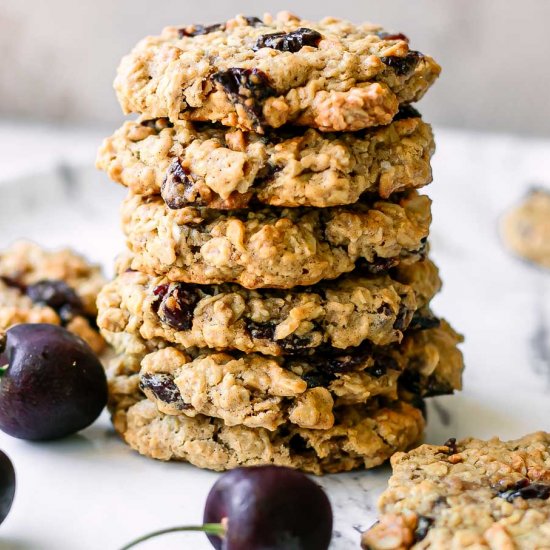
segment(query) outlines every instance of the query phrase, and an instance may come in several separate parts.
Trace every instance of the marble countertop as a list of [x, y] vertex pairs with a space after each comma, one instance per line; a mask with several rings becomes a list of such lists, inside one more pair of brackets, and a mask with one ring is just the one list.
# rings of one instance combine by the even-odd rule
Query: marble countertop
[[[450, 437], [468, 436], [513, 438], [538, 429], [550, 430], [550, 272], [539, 270], [512, 257], [501, 245], [498, 233], [498, 218], [533, 185], [550, 185], [550, 141], [464, 132], [436, 128], [438, 148], [434, 161], [434, 183], [425, 190], [433, 200], [432, 252], [444, 279], [444, 289], [434, 302], [434, 309], [467, 337], [463, 348], [466, 364], [463, 393], [431, 400], [428, 409], [429, 422], [426, 440], [438, 444]], [[92, 428], [62, 442], [31, 444], [0, 435], [0, 447], [8, 452], [17, 467], [19, 486], [13, 511], [0, 529], [1, 549], [114, 549], [141, 532], [182, 523], [195, 523], [201, 518], [204, 499], [216, 475], [187, 465], [158, 463], [135, 455], [116, 439], [105, 415]], [[104, 132], [0, 123], [0, 247], [19, 237], [29, 237], [51, 246], [66, 244], [77, 247], [109, 268], [114, 254], [123, 246], [117, 219], [118, 204], [125, 192], [92, 169], [96, 148]], [[384, 467], [375, 471], [324, 477], [318, 481], [326, 487], [334, 507], [336, 520], [333, 549], [358, 548], [359, 532], [374, 522], [376, 499], [385, 486], [390, 468]], [[194, 548], [198, 550], [210, 548], [201, 535], [174, 535], [142, 546], [146, 549]]]

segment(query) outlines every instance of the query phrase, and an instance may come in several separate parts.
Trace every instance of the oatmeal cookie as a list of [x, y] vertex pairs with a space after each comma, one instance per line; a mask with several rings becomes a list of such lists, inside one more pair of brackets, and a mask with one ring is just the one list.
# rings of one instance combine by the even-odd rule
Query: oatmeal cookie
[[111, 407], [115, 429], [132, 448], [142, 454], [158, 460], [186, 461], [198, 467], [221, 471], [243, 466], [264, 465], [269, 464], [294, 468], [316, 474], [341, 472], [363, 467], [370, 468], [383, 463], [396, 451], [408, 449], [420, 439], [424, 426], [424, 419], [420, 411], [407, 403], [398, 401], [389, 405], [377, 407], [354, 405], [343, 407], [337, 411], [334, 426], [326, 430], [311, 430], [292, 425], [283, 425], [274, 431], [243, 426], [226, 426], [222, 420], [201, 415], [195, 417], [168, 415], [160, 412], [152, 401], [134, 396], [125, 396]]
[[314, 129], [289, 128], [270, 133], [266, 136], [212, 125], [196, 125], [182, 120], [172, 125], [167, 119], [128, 121], [111, 137], [105, 140], [98, 154], [97, 167], [107, 172], [111, 179], [128, 187], [133, 193], [145, 195], [161, 194], [169, 207], [202, 206], [218, 209], [235, 209], [257, 204], [292, 207], [305, 206], [326, 207], [356, 203], [365, 191], [386, 199], [393, 193], [424, 186], [432, 180], [430, 160], [435, 148], [431, 129], [412, 108], [400, 110], [399, 119], [386, 126], [356, 133], [324, 134]]
[[[140, 388], [150, 400], [155, 402], [161, 412], [168, 414], [194, 416], [201, 414], [223, 419], [226, 425], [245, 425], [253, 428], [260, 427], [273, 430], [286, 422], [310, 429], [328, 429], [334, 425], [333, 409], [345, 405], [366, 403], [377, 397], [382, 397], [386, 400], [397, 400], [398, 388], [422, 398], [451, 393], [460, 386], [463, 365], [461, 352], [456, 347], [460, 337], [446, 324], [440, 327], [422, 332], [408, 333], [402, 345], [383, 348], [373, 348], [369, 346], [342, 351], [330, 350], [314, 355], [277, 358], [254, 354], [198, 352], [192, 357], [173, 347], [164, 348], [148, 355], [142, 360], [139, 375]], [[401, 377], [405, 381], [401, 388]]]
[[226, 212], [188, 207], [171, 211], [159, 197], [129, 196], [122, 207], [122, 222], [131, 256], [128, 267], [142, 272], [166, 276], [169, 280], [201, 284], [233, 282], [248, 288], [291, 288], [298, 285], [309, 285], [352, 271], [359, 260], [372, 271], [384, 270], [401, 262], [414, 262], [423, 257], [431, 220], [430, 199], [413, 191], [394, 198], [394, 202], [379, 201], [324, 209], [288, 209], [266, 208], [255, 211], [239, 210]]
[[457, 346], [462, 338], [443, 320], [440, 326], [421, 332], [408, 332], [400, 346], [377, 347], [365, 346], [343, 350], [327, 349], [321, 353], [304, 356], [267, 357], [257, 354], [242, 354], [238, 352], [208, 352], [204, 350], [183, 350], [172, 347], [165, 347], [147, 355], [127, 354], [115, 362], [108, 373], [114, 401], [142, 392], [153, 402], [163, 414], [194, 416], [202, 414], [223, 419], [226, 425], [243, 425], [274, 430], [286, 423], [310, 429], [327, 429], [333, 425], [335, 409], [345, 405], [369, 403], [378, 398], [394, 402], [398, 397], [412, 403], [427, 397], [451, 393], [461, 388], [462, 355]]
[[507, 214], [503, 221], [502, 228], [503, 237], [506, 244], [515, 254], [529, 261], [550, 269], [550, 191], [539, 189], [531, 191], [519, 206]]
[[267, 14], [263, 19], [239, 16], [222, 24], [167, 28], [158, 36], [145, 37], [122, 61], [115, 82], [118, 99], [125, 113], [136, 112], [151, 118], [166, 117], [175, 122], [179, 120], [218, 121], [225, 125], [262, 133], [266, 127], [276, 128], [289, 123], [317, 128], [323, 131], [356, 131], [368, 127], [389, 124], [401, 105], [419, 100], [439, 75], [441, 69], [432, 58], [410, 49], [407, 38], [400, 34], [389, 34], [378, 26], [369, 24], [357, 25], [334, 18], [327, 18], [320, 22], [305, 21], [288, 13], [281, 13], [275, 18]]
[[[360, 345], [365, 340], [378, 346], [400, 341], [412, 320], [418, 324], [425, 313], [421, 311], [441, 287], [437, 268], [428, 258], [408, 266], [396, 266], [390, 273], [377, 275], [352, 274], [305, 289], [284, 290], [270, 289], [248, 290], [234, 284], [214, 285], [199, 285], [175, 282], [134, 271], [126, 271], [104, 287], [98, 298], [98, 324], [105, 338], [120, 352], [139, 353], [164, 341], [188, 348], [238, 349], [244, 352], [258, 352], [270, 355], [281, 355], [309, 351], [327, 345], [341, 349]], [[400, 283], [402, 277], [407, 284]]]
[[501, 441], [497, 438], [486, 441], [469, 438], [458, 443], [452, 438], [442, 446], [424, 445], [408, 453], [398, 453], [392, 457], [393, 475], [389, 482], [389, 487], [380, 498], [379, 506], [382, 516], [379, 522], [363, 535], [363, 548], [370, 550], [385, 550], [473, 548], [530, 550], [550, 548], [550, 433], [537, 432], [513, 441]]
[[85, 340], [97, 354], [104, 349], [105, 342], [98, 332], [96, 324], [96, 298], [105, 281], [98, 266], [90, 264], [81, 256], [70, 250], [47, 251], [32, 242], [20, 241], [0, 253], [0, 330], [6, 330], [14, 325], [22, 323], [47, 323], [62, 325]]

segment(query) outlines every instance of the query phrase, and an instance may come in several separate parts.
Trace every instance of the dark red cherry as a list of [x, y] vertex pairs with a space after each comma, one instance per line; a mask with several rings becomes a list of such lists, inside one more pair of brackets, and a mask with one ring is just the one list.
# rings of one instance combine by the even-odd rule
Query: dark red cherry
[[222, 475], [210, 490], [205, 507], [203, 525], [175, 527], [152, 532], [133, 541], [121, 550], [127, 550], [144, 541], [169, 533], [188, 531], [204, 531], [211, 543], [217, 550], [328, 550], [332, 535], [333, 515], [329, 500], [322, 488], [304, 474], [288, 468], [272, 466], [259, 466], [232, 470]]
[[31, 440], [46, 440], [60, 438], [74, 433], [88, 426], [97, 419], [107, 402], [107, 383], [103, 367], [95, 354], [83, 340], [61, 327], [47, 324], [21, 324], [13, 327], [7, 331], [5, 341], [1, 343], [0, 349], [7, 364], [1, 373], [0, 386], [0, 429], [14, 437]]
[[328, 548], [332, 534], [332, 512], [329, 500], [322, 488], [305, 475], [295, 470], [273, 466], [234, 469], [220, 477], [211, 490], [207, 499], [203, 520], [205, 524], [220, 523], [227, 528], [224, 538], [208, 535], [209, 539], [217, 550], [323, 550]]
[[5, 520], [9, 513], [14, 499], [16, 486], [16, 480], [15, 471], [12, 463], [8, 456], [4, 452], [0, 451], [0, 525]]

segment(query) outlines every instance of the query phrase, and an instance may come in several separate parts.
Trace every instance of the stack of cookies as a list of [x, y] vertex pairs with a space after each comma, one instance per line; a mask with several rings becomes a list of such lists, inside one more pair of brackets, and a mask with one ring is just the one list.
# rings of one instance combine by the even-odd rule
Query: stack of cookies
[[243, 465], [278, 464], [319, 473], [374, 466], [419, 441], [424, 428], [423, 398], [459, 389], [463, 364], [457, 333], [430, 311], [429, 303], [441, 286], [437, 268], [427, 256], [431, 200], [416, 190], [431, 181], [430, 158], [435, 148], [431, 128], [409, 104], [421, 98], [441, 71], [433, 59], [410, 49], [407, 38], [372, 25], [355, 25], [332, 18], [313, 24], [284, 12], [275, 18], [238, 17], [222, 24], [166, 28], [160, 36], [145, 38], [121, 63], [115, 85], [123, 110], [141, 116], [124, 124], [99, 150], [98, 166], [130, 190], [121, 212], [128, 249], [117, 264], [117, 276], [99, 295], [99, 327], [119, 355], [110, 367], [111, 409], [116, 429], [132, 448], [160, 460], [181, 460], [218, 471]]

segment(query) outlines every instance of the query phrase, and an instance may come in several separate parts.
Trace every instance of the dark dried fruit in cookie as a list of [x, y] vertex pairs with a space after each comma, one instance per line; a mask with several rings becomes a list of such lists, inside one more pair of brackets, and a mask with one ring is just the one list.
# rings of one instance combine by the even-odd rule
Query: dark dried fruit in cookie
[[269, 48], [281, 51], [294, 53], [299, 51], [302, 47], [306, 46], [317, 47], [322, 38], [320, 33], [312, 29], [302, 27], [294, 31], [287, 33], [276, 33], [263, 35], [259, 37], [252, 51], [257, 51], [262, 48]]
[[243, 18], [247, 21], [248, 26], [255, 27], [263, 25], [263, 21], [257, 17], [255, 16], [246, 16]]
[[412, 319], [408, 327], [409, 330], [425, 330], [439, 327], [441, 323], [440, 319], [436, 317], [433, 313], [429, 312], [421, 311], [416, 311], [413, 315]]
[[434, 522], [433, 518], [432, 518], [422, 515], [418, 517], [417, 526], [414, 535], [416, 543], [422, 541], [427, 535], [430, 528]]
[[406, 105], [401, 105], [398, 112], [394, 117], [393, 122], [410, 118], [421, 118], [421, 115], [419, 111], [410, 105], [404, 104]]
[[268, 164], [261, 168], [254, 182], [255, 185], [259, 186], [265, 183], [267, 183], [273, 180], [275, 175], [282, 170], [282, 167], [268, 163]]
[[547, 500], [550, 496], [550, 485], [539, 483], [533, 483], [528, 479], [526, 478], [519, 481], [513, 485], [508, 487], [504, 491], [500, 491], [498, 496], [505, 499], [507, 502], [511, 502], [516, 498], [520, 497], [526, 500], [529, 499], [538, 499]]
[[408, 308], [404, 306], [400, 306], [398, 313], [394, 322], [393, 327], [396, 330], [402, 331], [406, 329], [409, 325], [411, 321], [412, 316], [412, 312]]
[[433, 397], [441, 395], [448, 395], [454, 393], [454, 389], [449, 383], [439, 380], [436, 376], [432, 375], [428, 377], [422, 376], [418, 370], [420, 365], [414, 365], [414, 359], [411, 359], [408, 368], [404, 370], [400, 378], [400, 383], [402, 388], [414, 394], [424, 397]]
[[157, 133], [166, 128], [173, 128], [173, 123], [167, 118], [162, 117], [162, 118], [151, 119], [147, 120], [142, 120], [140, 123], [141, 126], [147, 127], [155, 130]]
[[419, 52], [411, 50], [406, 55], [401, 57], [397, 56], [382, 56], [380, 59], [385, 65], [393, 69], [397, 76], [408, 76], [413, 72], [422, 56], [423, 55]]
[[266, 74], [262, 71], [257, 69], [231, 68], [224, 71], [219, 71], [212, 76], [212, 80], [221, 86], [226, 92], [233, 103], [242, 105], [252, 117], [257, 130], [261, 130], [261, 106], [266, 99], [275, 95], [276, 93], [272, 87]]
[[20, 282], [15, 278], [6, 276], [0, 276], [0, 281], [5, 285], [8, 287], [17, 289], [22, 292], [26, 292], [26, 285]]
[[444, 444], [444, 446], [448, 447], [449, 451], [447, 452], [452, 455], [457, 453], [458, 451], [456, 443], [456, 438], [449, 438]]
[[155, 288], [153, 292], [156, 298], [152, 305], [153, 309], [157, 314], [160, 321], [177, 330], [187, 330], [191, 329], [193, 322], [193, 315], [194, 309], [200, 298], [200, 296], [197, 290], [182, 283], [172, 283], [161, 285]]
[[271, 323], [257, 323], [248, 319], [246, 322], [246, 327], [253, 339], [266, 339], [270, 341], [273, 341], [280, 346], [283, 351], [289, 354], [305, 350], [311, 347], [311, 338], [309, 337], [303, 338], [294, 334], [291, 334], [285, 338], [277, 340], [275, 340], [275, 325]]
[[300, 376], [306, 382], [309, 389], [317, 387], [322, 387], [327, 388], [335, 378], [334, 374], [326, 370], [319, 370], [315, 369], [305, 373]]
[[374, 360], [374, 365], [366, 369], [366, 372], [370, 375], [376, 378], [379, 378], [387, 374], [387, 370], [400, 370], [396, 360], [390, 356], [380, 357], [376, 356]]
[[175, 210], [183, 208], [190, 204], [200, 204], [200, 197], [196, 191], [194, 183], [190, 176], [190, 172], [181, 165], [180, 161], [176, 158], [172, 163], [169, 168], [161, 186], [161, 195], [168, 208]]
[[145, 390], [145, 389], [149, 390], [160, 400], [169, 404], [174, 404], [181, 410], [192, 408], [192, 406], [187, 404], [182, 400], [180, 392], [170, 375], [163, 373], [146, 373], [140, 377], [140, 389]]
[[325, 360], [326, 367], [332, 372], [344, 372], [352, 370], [357, 366], [364, 362], [371, 354], [370, 350], [368, 351], [362, 351], [358, 349], [352, 351], [349, 353], [343, 353], [337, 356], [330, 357]]
[[26, 294], [34, 303], [47, 306], [55, 310], [63, 322], [66, 323], [76, 316], [85, 316], [84, 308], [82, 302], [74, 290], [62, 280], [43, 280], [26, 287]]
[[384, 40], [402, 40], [409, 43], [409, 39], [405, 34], [401, 33], [389, 33], [385, 31], [384, 31], [376, 33], [378, 37]]
[[221, 23], [217, 24], [205, 25], [200, 24], [194, 25], [188, 27], [182, 28], [178, 30], [178, 35], [180, 38], [187, 37], [192, 37], [202, 35], [209, 34], [213, 32], [225, 30], [225, 23]]
[[361, 270], [365, 270], [370, 273], [375, 274], [383, 273], [389, 270], [399, 264], [399, 258], [375, 258], [372, 262], [368, 263], [361, 259], [357, 263], [357, 267]]

